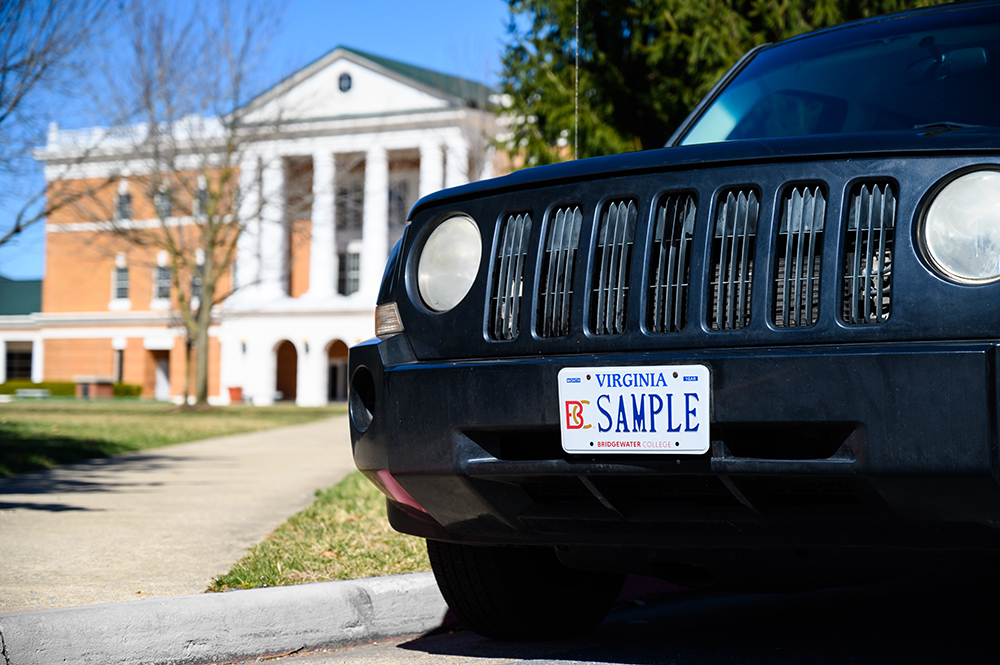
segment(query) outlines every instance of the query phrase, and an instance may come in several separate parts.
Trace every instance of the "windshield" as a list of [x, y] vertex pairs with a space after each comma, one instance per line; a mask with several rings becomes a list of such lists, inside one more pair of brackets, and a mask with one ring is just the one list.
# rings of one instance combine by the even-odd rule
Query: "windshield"
[[929, 127], [1000, 126], [1000, 5], [950, 8], [951, 9], [876, 22], [801, 38], [761, 50], [733, 79], [680, 141], [684, 145], [762, 138], [901, 130]]

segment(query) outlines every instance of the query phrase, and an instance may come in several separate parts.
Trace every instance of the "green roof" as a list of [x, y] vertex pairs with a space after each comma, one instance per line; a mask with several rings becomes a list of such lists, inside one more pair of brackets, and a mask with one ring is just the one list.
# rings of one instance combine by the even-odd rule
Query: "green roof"
[[338, 46], [312, 62], [296, 71], [242, 105], [244, 111], [251, 110], [281, 92], [285, 85], [295, 85], [298, 79], [315, 67], [319, 66], [340, 51], [359, 60], [366, 61], [402, 79], [406, 79], [432, 92], [436, 92], [474, 108], [486, 108], [491, 106], [490, 98], [495, 92], [486, 85], [472, 80], [446, 74], [347, 47]]
[[13, 280], [0, 276], [0, 315], [25, 315], [41, 311], [42, 280]]
[[374, 63], [401, 76], [405, 77], [429, 87], [440, 91], [450, 96], [462, 99], [467, 103], [474, 106], [486, 106], [490, 95], [494, 92], [488, 87], [475, 81], [445, 74], [406, 63], [364, 52], [348, 47], [338, 47]]

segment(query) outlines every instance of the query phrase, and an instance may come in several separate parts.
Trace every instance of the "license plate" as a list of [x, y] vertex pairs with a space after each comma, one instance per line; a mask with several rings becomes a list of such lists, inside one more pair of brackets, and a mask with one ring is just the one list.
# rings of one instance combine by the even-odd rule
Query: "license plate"
[[709, 369], [702, 365], [667, 365], [667, 366], [563, 368], [558, 375], [562, 448], [568, 453], [645, 453], [702, 454], [709, 450], [710, 405], [711, 391]]

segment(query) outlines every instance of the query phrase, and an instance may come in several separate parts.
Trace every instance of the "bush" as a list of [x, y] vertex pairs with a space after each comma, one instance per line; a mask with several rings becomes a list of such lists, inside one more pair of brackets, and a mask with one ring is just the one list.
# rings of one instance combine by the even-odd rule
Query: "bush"
[[49, 390], [50, 396], [57, 397], [71, 397], [75, 396], [75, 383], [71, 382], [45, 381], [47, 382], [34, 383], [27, 379], [14, 379], [0, 384], [0, 394], [5, 395], [14, 395], [18, 389], [40, 389]]
[[142, 392], [142, 386], [136, 384], [120, 383], [115, 383], [113, 386], [113, 394], [116, 398], [120, 397], [135, 398], [140, 396]]

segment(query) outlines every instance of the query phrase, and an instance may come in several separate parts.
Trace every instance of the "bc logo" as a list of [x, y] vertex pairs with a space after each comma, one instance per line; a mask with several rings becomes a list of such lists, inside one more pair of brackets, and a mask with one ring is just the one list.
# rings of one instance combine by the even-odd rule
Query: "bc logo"
[[566, 426], [568, 430], [586, 429], [592, 426], [584, 423], [583, 410], [583, 405], [591, 402], [584, 400], [582, 401], [566, 401], [565, 406]]

